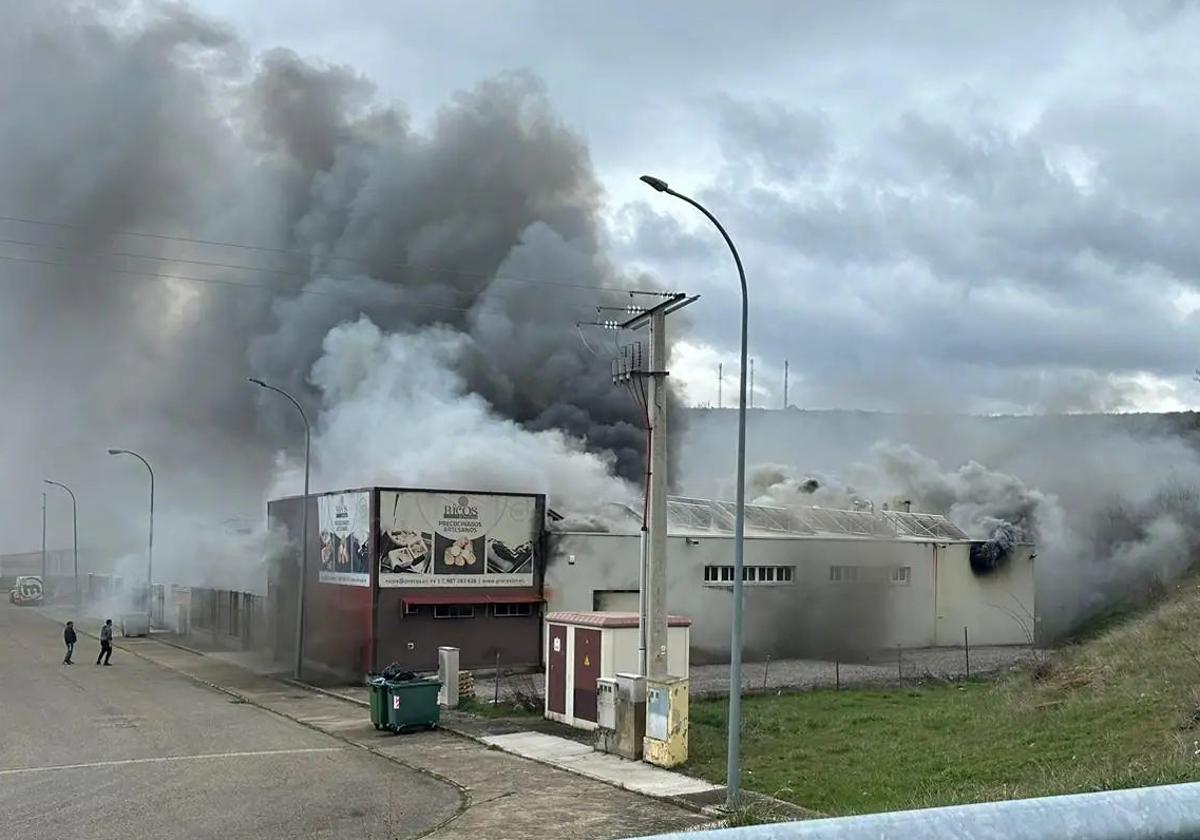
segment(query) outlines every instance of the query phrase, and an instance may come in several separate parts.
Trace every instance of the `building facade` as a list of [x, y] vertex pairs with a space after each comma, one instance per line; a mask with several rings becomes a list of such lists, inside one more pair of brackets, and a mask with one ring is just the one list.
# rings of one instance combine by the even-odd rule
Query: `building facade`
[[[810, 512], [749, 506], [744, 555], [744, 655], [751, 660], [785, 657], [852, 658], [868, 656], [886, 649], [962, 645], [965, 631], [972, 645], [1029, 644], [1036, 630], [1032, 545], [1013, 545], [992, 569], [972, 561], [972, 546], [980, 546], [943, 517], [899, 512], [835, 511], [814, 509]], [[697, 663], [729, 661], [733, 573], [732, 505], [691, 499], [671, 499], [668, 547], [668, 611], [691, 619], [691, 657]], [[550, 611], [637, 610], [641, 543], [638, 533], [553, 533], [544, 591]]]
[[[541, 624], [545, 499], [538, 495], [369, 487], [310, 496], [303, 641], [304, 662], [313, 679], [336, 681], [359, 678], [393, 663], [412, 671], [435, 669], [438, 646], [458, 647], [462, 667], [538, 667], [541, 663]], [[276, 658], [294, 657], [303, 498], [293, 497], [268, 503], [269, 526], [287, 536], [287, 548], [272, 559], [268, 588], [275, 624]]]

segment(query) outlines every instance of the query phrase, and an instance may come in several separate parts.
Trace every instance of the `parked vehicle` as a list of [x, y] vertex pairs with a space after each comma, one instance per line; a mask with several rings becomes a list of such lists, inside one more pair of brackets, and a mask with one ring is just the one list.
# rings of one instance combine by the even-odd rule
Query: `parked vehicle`
[[10, 604], [28, 606], [39, 605], [43, 602], [43, 583], [40, 576], [20, 576], [16, 578], [14, 589], [10, 590]]

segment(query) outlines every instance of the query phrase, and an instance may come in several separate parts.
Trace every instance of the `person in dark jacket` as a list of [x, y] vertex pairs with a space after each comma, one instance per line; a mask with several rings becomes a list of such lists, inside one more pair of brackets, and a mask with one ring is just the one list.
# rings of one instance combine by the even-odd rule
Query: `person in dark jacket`
[[112, 619], [107, 619], [100, 632], [100, 639], [101, 649], [96, 661], [96, 665], [100, 665], [102, 658], [104, 666], [109, 666], [112, 650], [112, 636], [113, 632], [112, 623]]
[[72, 659], [74, 647], [77, 641], [77, 635], [73, 625], [73, 621], [67, 621], [65, 627], [63, 636], [66, 649], [65, 657], [63, 663], [69, 665], [73, 663]]

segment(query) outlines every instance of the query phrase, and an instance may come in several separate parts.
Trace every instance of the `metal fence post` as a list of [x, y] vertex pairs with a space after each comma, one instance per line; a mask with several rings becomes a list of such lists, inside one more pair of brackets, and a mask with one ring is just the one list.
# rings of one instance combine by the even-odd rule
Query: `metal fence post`
[[965, 665], [966, 677], [970, 679], [970, 669], [969, 646], [968, 629], [965, 625], [963, 629], [964, 633], [964, 645]]

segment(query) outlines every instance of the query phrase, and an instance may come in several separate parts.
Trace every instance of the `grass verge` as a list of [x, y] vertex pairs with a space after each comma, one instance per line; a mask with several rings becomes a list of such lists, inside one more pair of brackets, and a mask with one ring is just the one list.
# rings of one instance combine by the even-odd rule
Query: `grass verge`
[[[743, 702], [743, 780], [747, 788], [829, 814], [848, 814], [1186, 781], [1200, 779], [1200, 579], [1190, 578], [1175, 586], [1163, 602], [1055, 655], [1049, 662], [1007, 674], [994, 682], [934, 683], [891, 691], [817, 691], [795, 695], [746, 697]], [[722, 700], [692, 703], [689, 772], [719, 783], [725, 780], [726, 705]]]

